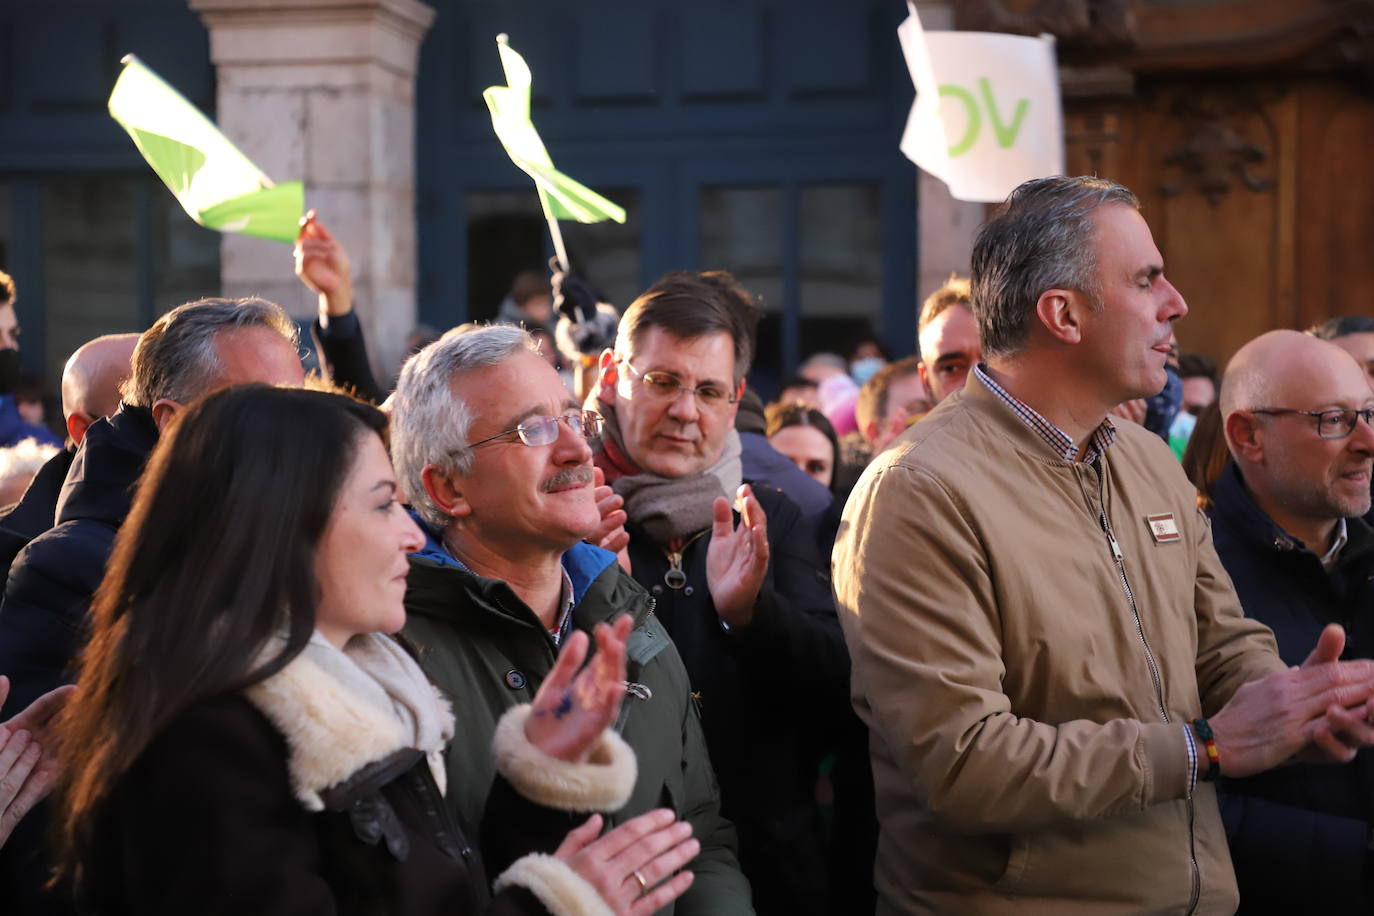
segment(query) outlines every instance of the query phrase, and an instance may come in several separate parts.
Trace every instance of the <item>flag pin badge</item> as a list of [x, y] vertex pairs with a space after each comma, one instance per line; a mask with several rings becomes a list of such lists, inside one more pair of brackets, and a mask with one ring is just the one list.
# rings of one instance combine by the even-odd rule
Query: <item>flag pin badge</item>
[[1179, 541], [1181, 536], [1173, 513], [1146, 515], [1146, 521], [1152, 536], [1157, 544]]

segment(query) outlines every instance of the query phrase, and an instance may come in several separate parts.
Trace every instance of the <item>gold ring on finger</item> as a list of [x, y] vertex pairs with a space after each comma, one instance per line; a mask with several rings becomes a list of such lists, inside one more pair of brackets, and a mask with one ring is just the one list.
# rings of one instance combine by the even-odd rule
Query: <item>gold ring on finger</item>
[[647, 890], [647, 882], [643, 875], [637, 870], [632, 870], [632, 876], [638, 883], [641, 889], [641, 894]]

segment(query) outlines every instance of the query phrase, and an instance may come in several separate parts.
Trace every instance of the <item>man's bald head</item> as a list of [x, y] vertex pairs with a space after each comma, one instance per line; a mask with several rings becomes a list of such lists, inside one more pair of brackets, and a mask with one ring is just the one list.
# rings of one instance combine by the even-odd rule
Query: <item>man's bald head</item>
[[132, 355], [140, 335], [130, 333], [106, 335], [88, 342], [77, 349], [68, 360], [64, 369], [61, 386], [63, 409], [68, 431], [75, 443], [80, 443], [88, 426], [98, 418], [111, 415], [117, 410], [120, 400], [120, 385], [130, 376]]
[[1231, 359], [1223, 376], [1220, 407], [1223, 418], [1236, 410], [1250, 410], [1261, 407], [1285, 407], [1289, 400], [1300, 399], [1315, 388], [1318, 382], [1330, 380], [1331, 374], [1346, 375], [1347, 363], [1355, 362], [1348, 353], [1331, 343], [1293, 330], [1275, 330], [1261, 335], [1244, 345]]

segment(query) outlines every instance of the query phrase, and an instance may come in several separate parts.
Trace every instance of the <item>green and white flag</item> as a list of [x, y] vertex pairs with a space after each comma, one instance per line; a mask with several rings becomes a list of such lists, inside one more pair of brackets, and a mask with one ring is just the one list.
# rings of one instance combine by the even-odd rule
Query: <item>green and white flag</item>
[[190, 216], [202, 226], [224, 232], [236, 232], [288, 243], [295, 241], [304, 208], [303, 183], [294, 181], [276, 185], [233, 145], [206, 116], [132, 54], [122, 59], [124, 67], [107, 102], [111, 116], [127, 131], [143, 156]]
[[494, 130], [514, 164], [527, 173], [535, 182], [546, 217], [551, 220], [568, 219], [584, 223], [594, 223], [609, 219], [623, 224], [626, 218], [625, 209], [555, 169], [547, 151], [530, 119], [530, 101], [531, 71], [522, 57], [508, 45], [507, 35], [498, 35], [498, 49], [508, 86], [492, 86], [482, 93], [489, 108]]
[[898, 29], [899, 38], [917, 94], [899, 147], [919, 167], [944, 181], [957, 200], [1000, 203], [1020, 182], [1064, 173], [1062, 114], [1053, 36], [1028, 37], [989, 33], [923, 30], [915, 6], [908, 0], [909, 17]]

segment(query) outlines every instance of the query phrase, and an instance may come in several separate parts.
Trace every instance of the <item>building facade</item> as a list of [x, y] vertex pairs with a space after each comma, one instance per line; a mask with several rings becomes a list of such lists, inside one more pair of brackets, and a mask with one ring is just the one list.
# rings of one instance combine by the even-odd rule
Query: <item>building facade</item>
[[[167, 308], [204, 294], [266, 295], [306, 322], [314, 304], [292, 275], [289, 247], [200, 229], [181, 211], [104, 109], [122, 55], [133, 51], [202, 108], [274, 179], [304, 179], [308, 200], [350, 249], [361, 311], [380, 374], [393, 372], [407, 331], [420, 320], [439, 327], [492, 317], [517, 270], [543, 267], [552, 251], [532, 186], [506, 157], [492, 131], [480, 91], [503, 80], [494, 39], [505, 32], [534, 71], [534, 119], [559, 168], [618, 201], [630, 214], [626, 224], [562, 225], [574, 266], [620, 306], [669, 268], [728, 268], [765, 300], [758, 380], [765, 392], [806, 354], [876, 338], [895, 356], [913, 352], [916, 303], [952, 270], [963, 270], [984, 207], [952, 201], [940, 183], [918, 172], [896, 149], [913, 94], [894, 31], [907, 12], [898, 0], [597, 0], [9, 0], [0, 12], [0, 266], [17, 277], [27, 365], [54, 378], [73, 348], [98, 333], [141, 329]], [[1139, 192], [1174, 281], [1194, 307], [1179, 329], [1184, 346], [1223, 359], [1245, 340], [1270, 327], [1302, 327], [1336, 313], [1368, 311], [1374, 268], [1362, 252], [1374, 215], [1374, 173], [1359, 163], [1374, 134], [1373, 0], [1088, 0], [1051, 4], [1019, 0], [919, 3], [926, 26], [1057, 34], [1064, 90], [1069, 171], [1113, 176]]]

